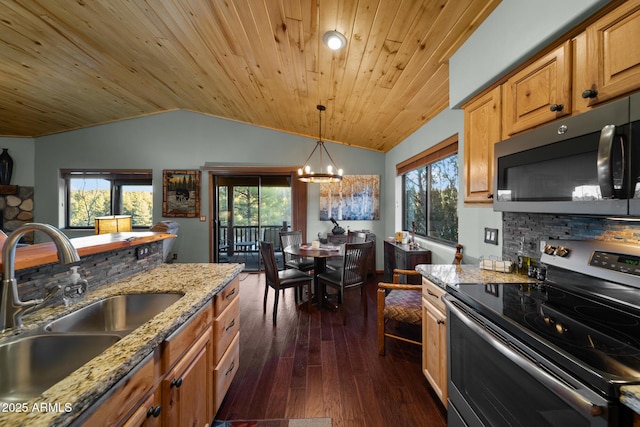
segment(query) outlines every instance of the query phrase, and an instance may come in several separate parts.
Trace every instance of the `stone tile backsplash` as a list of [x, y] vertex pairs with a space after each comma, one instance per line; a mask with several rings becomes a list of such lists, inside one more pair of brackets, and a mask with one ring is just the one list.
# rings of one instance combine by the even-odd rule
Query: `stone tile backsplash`
[[[87, 279], [89, 290], [95, 289], [101, 286], [112, 283], [159, 265], [163, 263], [163, 241], [157, 241], [147, 244], [152, 252], [147, 258], [138, 260], [136, 256], [136, 248], [146, 245], [124, 248], [82, 257], [78, 271], [83, 279]], [[18, 291], [22, 301], [38, 298], [43, 298], [47, 293], [46, 289], [54, 287], [59, 284], [65, 285], [69, 280], [70, 266], [54, 263], [16, 271], [15, 275], [18, 282]], [[62, 302], [62, 293], [58, 291], [58, 294], [48, 301], [46, 305], [54, 305]]]
[[540, 258], [539, 246], [541, 240], [558, 239], [569, 239], [578, 240], [597, 239], [611, 241], [617, 241], [636, 244], [640, 244], [640, 223], [617, 221], [601, 218], [552, 214], [542, 214], [503, 212], [503, 243], [502, 252], [503, 258], [515, 260], [520, 244], [521, 238], [525, 236], [525, 255], [534, 258], [538, 263]]

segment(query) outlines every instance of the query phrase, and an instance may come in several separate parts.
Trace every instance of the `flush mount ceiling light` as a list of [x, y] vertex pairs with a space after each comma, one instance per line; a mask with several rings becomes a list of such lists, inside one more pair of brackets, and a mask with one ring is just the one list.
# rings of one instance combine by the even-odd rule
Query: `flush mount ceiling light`
[[322, 39], [325, 44], [332, 50], [338, 50], [346, 46], [347, 41], [345, 36], [339, 32], [334, 30], [335, 31], [328, 31], [323, 34]]
[[[332, 183], [342, 180], [343, 170], [337, 168], [331, 156], [326, 148], [322, 139], [322, 112], [326, 110], [325, 105], [316, 105], [319, 112], [319, 138], [314, 148], [302, 167], [298, 171], [298, 179], [303, 182], [318, 183]], [[310, 160], [316, 151], [318, 151], [320, 169], [317, 173], [313, 171], [310, 165]], [[324, 164], [323, 153], [325, 153], [329, 160], [330, 164], [327, 165], [325, 170]]]

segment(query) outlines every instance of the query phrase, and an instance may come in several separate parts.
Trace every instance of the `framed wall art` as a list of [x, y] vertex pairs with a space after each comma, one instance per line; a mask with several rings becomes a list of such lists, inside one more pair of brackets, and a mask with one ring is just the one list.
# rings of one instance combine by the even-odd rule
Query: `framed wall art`
[[181, 217], [194, 218], [200, 216], [200, 170], [163, 170], [163, 204], [162, 213], [163, 217]]
[[336, 220], [379, 220], [380, 206], [379, 190], [380, 190], [380, 175], [345, 175], [340, 182], [320, 185], [320, 220], [328, 220], [332, 217]]

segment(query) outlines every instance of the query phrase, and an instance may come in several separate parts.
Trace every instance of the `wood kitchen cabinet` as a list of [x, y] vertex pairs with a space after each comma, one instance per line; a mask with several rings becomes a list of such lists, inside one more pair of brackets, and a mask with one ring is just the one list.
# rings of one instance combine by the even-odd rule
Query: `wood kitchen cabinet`
[[489, 92], [473, 100], [464, 107], [464, 183], [465, 189], [464, 202], [487, 203], [492, 203], [493, 189], [493, 180], [494, 144], [501, 140], [501, 122], [502, 106], [501, 87], [497, 86]]
[[448, 395], [446, 329], [446, 310], [441, 297], [446, 293], [445, 290], [439, 287], [423, 277], [422, 280], [423, 289], [422, 308], [422, 366], [423, 372], [428, 381], [446, 408], [447, 404]]
[[584, 111], [590, 107], [640, 89], [640, 46], [638, 42], [640, 38], [640, 0], [635, 0], [626, 2], [587, 27], [586, 31], [574, 40], [576, 68], [578, 75], [574, 84], [574, 97], [578, 111]]
[[[424, 249], [409, 249], [408, 245], [399, 244], [385, 240], [384, 245], [384, 281], [388, 283], [393, 283], [393, 269], [414, 270], [416, 265], [421, 264], [431, 264], [431, 251]], [[408, 276], [405, 283], [409, 283], [420, 284], [420, 276]]]
[[509, 78], [503, 86], [503, 108], [502, 139], [506, 139], [517, 133], [551, 121], [563, 116], [571, 114], [572, 62], [572, 43], [567, 41], [552, 51], [538, 59]]
[[565, 116], [583, 112], [601, 103], [640, 90], [640, 46], [637, 42], [640, 38], [640, 0], [631, 0], [623, 3], [589, 24], [584, 23], [583, 32], [577, 27], [574, 32], [575, 36], [545, 51], [522, 67], [503, 77], [504, 81], [464, 105], [464, 203], [492, 203], [494, 178], [494, 144], [516, 134]]
[[162, 395], [162, 420], [164, 426], [205, 426], [213, 419], [213, 379], [211, 375], [211, 368], [213, 355], [212, 348], [212, 329], [210, 325], [189, 349], [186, 354], [179, 359], [174, 368], [168, 372], [161, 385]]

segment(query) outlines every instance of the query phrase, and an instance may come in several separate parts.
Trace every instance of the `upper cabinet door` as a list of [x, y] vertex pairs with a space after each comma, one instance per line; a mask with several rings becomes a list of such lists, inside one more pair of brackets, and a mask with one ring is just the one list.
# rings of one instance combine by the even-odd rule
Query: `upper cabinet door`
[[590, 86], [581, 88], [576, 88], [584, 98], [584, 102], [591, 106], [636, 90], [640, 88], [640, 0], [634, 0], [626, 2], [587, 28], [587, 71], [590, 77]]
[[571, 113], [571, 87], [572, 75], [571, 42], [567, 41], [556, 49], [537, 60], [513, 76], [504, 84], [503, 119], [503, 139], [507, 139], [514, 134], [534, 127]]
[[465, 189], [464, 202], [492, 203], [493, 189], [493, 168], [494, 144], [500, 141], [501, 137], [501, 87], [499, 86], [489, 92], [473, 100], [468, 104], [464, 106], [464, 181]]

